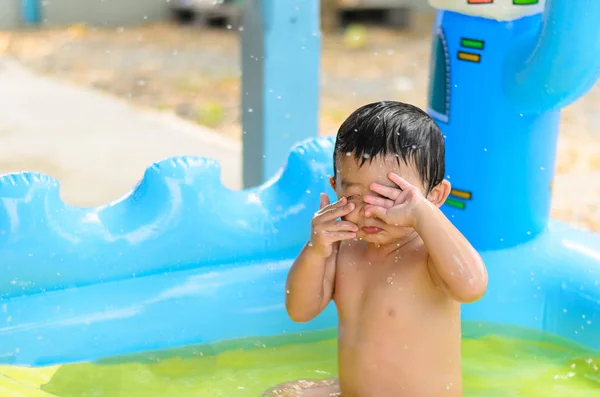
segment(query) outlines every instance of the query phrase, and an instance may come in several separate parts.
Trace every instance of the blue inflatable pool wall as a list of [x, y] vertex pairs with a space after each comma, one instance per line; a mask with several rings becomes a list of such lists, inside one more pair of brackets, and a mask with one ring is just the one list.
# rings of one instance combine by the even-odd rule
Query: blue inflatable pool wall
[[[293, 259], [308, 238], [311, 217], [318, 206], [320, 191], [334, 196], [327, 180], [332, 171], [332, 138], [314, 138], [294, 146], [284, 168], [266, 184], [242, 191], [230, 191], [221, 185], [219, 165], [212, 160], [187, 157], [168, 159], [150, 167], [137, 187], [119, 201], [98, 208], [77, 208], [61, 202], [57, 181], [45, 175], [26, 173], [3, 175], [0, 184], [0, 364], [39, 365], [92, 360], [108, 356], [250, 336], [262, 336], [335, 327], [337, 319], [333, 305], [312, 322], [298, 325], [287, 318], [284, 307], [285, 277]], [[548, 220], [560, 108], [578, 97], [597, 80], [600, 69], [600, 25], [594, 22], [600, 14], [600, 2], [580, 0], [585, 12], [565, 6], [569, 1], [548, 0], [545, 13], [505, 23], [441, 10], [435, 25], [429, 110], [446, 134], [448, 177], [455, 187], [443, 210], [479, 249], [488, 267], [490, 283], [485, 298], [463, 308], [463, 320], [494, 322], [548, 331], [600, 350], [600, 236]], [[586, 49], [578, 40], [588, 38]]]
[[[141, 183], [130, 195], [106, 207], [81, 209], [60, 202], [56, 180], [34, 173], [10, 174], [0, 178], [2, 233], [0, 256], [3, 267], [0, 333], [0, 363], [40, 365], [95, 359], [105, 356], [241, 337], [269, 335], [333, 327], [337, 321], [333, 306], [309, 324], [295, 324], [287, 318], [283, 302], [285, 277], [293, 259], [308, 237], [310, 220], [319, 200], [319, 191], [329, 191], [327, 177], [331, 172], [332, 139], [324, 138], [302, 143], [292, 151], [286, 169], [266, 185], [246, 191], [229, 191], [220, 184], [218, 164], [202, 158], [173, 158], [150, 167]], [[528, 242], [508, 249], [482, 252], [490, 273], [490, 287], [483, 301], [464, 307], [464, 319], [498, 322], [547, 330], [600, 349], [600, 252], [600, 236], [553, 222], [547, 230]]]

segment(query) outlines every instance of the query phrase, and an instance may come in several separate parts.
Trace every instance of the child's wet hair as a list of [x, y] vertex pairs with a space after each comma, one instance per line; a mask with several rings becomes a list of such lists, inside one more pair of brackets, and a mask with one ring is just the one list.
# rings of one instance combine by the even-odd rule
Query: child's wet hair
[[414, 164], [428, 192], [443, 181], [445, 173], [445, 159], [444, 138], [438, 126], [427, 113], [415, 106], [399, 102], [389, 101], [370, 103], [354, 111], [341, 126], [337, 135], [334, 153], [334, 177], [336, 173], [336, 160], [342, 155], [353, 155], [360, 166], [378, 156], [395, 155], [406, 164]]

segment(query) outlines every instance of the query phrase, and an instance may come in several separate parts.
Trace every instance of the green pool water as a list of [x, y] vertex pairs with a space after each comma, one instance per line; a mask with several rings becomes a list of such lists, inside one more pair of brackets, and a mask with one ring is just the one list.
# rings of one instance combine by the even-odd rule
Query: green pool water
[[[317, 332], [289, 335], [260, 339], [247, 339], [111, 358], [95, 363], [83, 363], [44, 368], [0, 367], [0, 395], [24, 397], [206, 397], [256, 397], [275, 384], [299, 378], [326, 378], [337, 375], [335, 329]], [[485, 324], [465, 323], [463, 327], [463, 365], [465, 397], [540, 397], [557, 396], [580, 397], [600, 397], [600, 353], [551, 335], [512, 327]]]

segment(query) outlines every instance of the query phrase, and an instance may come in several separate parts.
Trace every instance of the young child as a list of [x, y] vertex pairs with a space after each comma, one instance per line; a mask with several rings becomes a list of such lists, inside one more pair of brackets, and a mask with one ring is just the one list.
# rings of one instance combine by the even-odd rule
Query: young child
[[325, 193], [321, 195], [320, 209], [313, 218], [310, 239], [292, 266], [287, 281], [286, 308], [292, 320], [305, 323], [317, 316], [333, 299], [339, 312], [338, 345], [339, 381], [300, 381], [278, 386], [270, 392], [272, 396], [413, 397], [462, 396], [460, 303], [475, 302], [484, 295], [487, 287], [487, 272], [480, 256], [465, 238], [439, 210], [450, 192], [450, 183], [444, 179], [444, 139], [438, 126], [423, 110], [397, 101], [368, 104], [354, 112], [343, 124], [338, 132], [334, 154], [334, 174], [330, 182], [339, 200], [331, 205]]

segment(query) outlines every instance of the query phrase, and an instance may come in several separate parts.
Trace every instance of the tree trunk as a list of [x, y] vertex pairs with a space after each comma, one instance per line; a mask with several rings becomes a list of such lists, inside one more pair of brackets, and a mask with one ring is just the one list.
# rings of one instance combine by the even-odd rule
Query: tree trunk
[[338, 0], [321, 0], [321, 23], [323, 32], [328, 33], [334, 31], [338, 28], [339, 22], [339, 11]]

